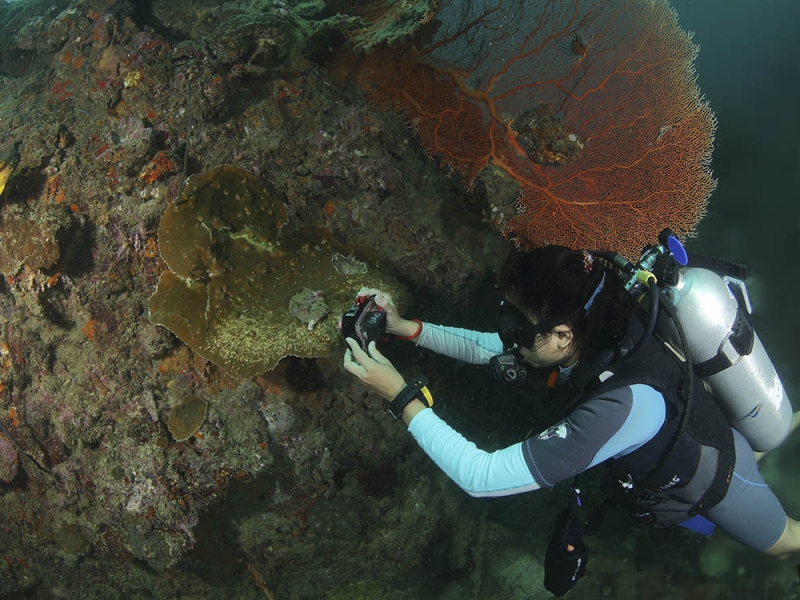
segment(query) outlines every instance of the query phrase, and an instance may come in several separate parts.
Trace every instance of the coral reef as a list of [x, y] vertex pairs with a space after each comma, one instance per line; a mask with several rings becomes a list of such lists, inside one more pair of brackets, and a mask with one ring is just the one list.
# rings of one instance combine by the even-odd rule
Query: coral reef
[[[216, 287], [221, 316], [233, 319], [232, 304], [275, 305], [284, 337], [339, 341], [335, 319], [361, 283], [370, 283], [380, 257], [382, 276], [408, 290], [408, 316], [489, 329], [493, 326], [497, 292], [493, 275], [511, 246], [497, 234], [488, 200], [517, 197], [515, 179], [487, 167], [469, 194], [457, 180], [443, 178], [398, 115], [382, 112], [340, 77], [354, 48], [396, 47], [429, 21], [432, 2], [271, 2], [39, 0], [0, 4], [0, 123], [0, 157], [7, 161], [0, 205], [0, 507], [0, 596], [11, 598], [391, 598], [480, 598], [545, 597], [537, 580], [552, 517], [559, 511], [563, 492], [488, 501], [469, 498], [441, 474], [402, 427], [386, 416], [384, 403], [342, 372], [340, 345], [321, 348], [319, 358], [288, 356], [290, 347], [244, 375], [168, 329], [150, 321], [151, 299], [166, 277], [176, 287]], [[695, 538], [633, 529], [621, 519], [610, 519], [603, 539], [593, 540], [591, 575], [570, 597], [706, 597]], [[499, 447], [528, 433], [532, 388], [499, 394], [488, 370], [462, 368], [407, 344], [390, 340], [384, 351], [404, 374], [430, 373], [439, 412], [486, 450]], [[529, 103], [517, 116], [518, 143], [563, 168], [581, 162], [594, 142], [559, 118], [558, 103]], [[735, 564], [724, 584], [744, 597], [789, 597], [786, 572]], [[232, 174], [244, 203], [198, 191], [215, 171], [224, 183]], [[308, 37], [283, 24], [298, 18], [327, 25]], [[293, 269], [266, 290], [258, 278], [293, 261]], [[327, 523], [345, 514], [345, 534], [329, 535]], [[192, 306], [166, 302], [176, 314]], [[240, 280], [231, 267], [246, 264]], [[589, 59], [593, 41], [584, 35]]]
[[[148, 318], [149, 300], [168, 268], [160, 256], [159, 224], [188, 188], [183, 177], [227, 164], [248, 172], [254, 187], [273, 190], [286, 215], [279, 242], [288, 250], [323, 257], [326, 275], [349, 283], [340, 297], [314, 277], [283, 289], [279, 309], [292, 333], [325, 336], [341, 348], [334, 322], [362, 283], [374, 283], [377, 247], [389, 272], [424, 298], [445, 281], [444, 297], [471, 298], [474, 286], [502, 260], [504, 245], [475, 211], [442, 221], [452, 187], [413, 149], [401, 120], [372, 112], [356, 92], [331, 86], [327, 64], [313, 62], [281, 29], [249, 27], [222, 34], [212, 4], [153, 2], [151, 13], [124, 2], [70, 4], [57, 1], [0, 5], [0, 69], [2, 73], [0, 156], [8, 157], [0, 206], [2, 273], [0, 284], [0, 426], [0, 496], [2, 552], [0, 594], [10, 597], [209, 597], [219, 592], [247, 599], [265, 596], [254, 575], [279, 597], [314, 598], [364, 580], [365, 589], [391, 589], [403, 572], [419, 564], [430, 533], [454, 519], [461, 493], [440, 489], [445, 482], [422, 456], [411, 453], [407, 436], [385, 419], [382, 404], [340, 373], [340, 360], [285, 358], [271, 373], [240, 384]], [[337, 496], [360, 497], [365, 546], [309, 532], [306, 510]], [[420, 525], [415, 501], [394, 507], [394, 498], [365, 494], [383, 471], [395, 473], [388, 489], [403, 499], [422, 477], [436, 482], [425, 500], [434, 508]], [[329, 315], [311, 329], [297, 318], [323, 289]], [[335, 573], [314, 561], [318, 536], [323, 557], [351, 556]], [[199, 430], [199, 410], [184, 419], [181, 409], [190, 397], [209, 403]], [[477, 242], [457, 252], [445, 240], [454, 229]], [[214, 514], [225, 514], [224, 544], [216, 544]], [[291, 298], [306, 288], [313, 293], [290, 307]], [[382, 574], [381, 564], [391, 560], [399, 568]], [[401, 457], [392, 469], [381, 469], [392, 457]], [[364, 565], [377, 575], [365, 581]]]

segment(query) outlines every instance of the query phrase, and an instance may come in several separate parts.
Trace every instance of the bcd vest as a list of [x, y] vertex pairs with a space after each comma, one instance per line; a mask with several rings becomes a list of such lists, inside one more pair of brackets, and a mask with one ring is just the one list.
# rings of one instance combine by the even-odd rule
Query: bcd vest
[[668, 518], [659, 518], [659, 507], [669, 503], [681, 505], [689, 516], [705, 512], [720, 502], [726, 494], [735, 463], [734, 442], [730, 424], [698, 376], [693, 377], [693, 386], [688, 418], [683, 425], [689, 397], [687, 371], [684, 364], [667, 346], [654, 336], [650, 336], [643, 347], [632, 356], [621, 370], [601, 384], [595, 376], [591, 382], [574, 391], [566, 406], [576, 407], [590, 398], [634, 384], [646, 384], [660, 392], [666, 401], [666, 420], [653, 438], [637, 450], [623, 457], [606, 461], [610, 473], [604, 486], [606, 493], [642, 521], [666, 526], [674, 523]]

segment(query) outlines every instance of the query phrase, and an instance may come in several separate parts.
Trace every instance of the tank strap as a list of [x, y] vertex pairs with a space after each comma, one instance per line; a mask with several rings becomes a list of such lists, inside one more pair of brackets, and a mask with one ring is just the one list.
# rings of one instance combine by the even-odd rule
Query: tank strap
[[741, 279], [746, 279], [748, 273], [748, 269], [746, 265], [729, 261], [723, 259], [693, 254], [690, 256], [688, 266], [694, 268], [702, 268], [713, 271], [718, 274], [723, 275], [727, 275]]
[[726, 495], [734, 472], [736, 456], [735, 451], [731, 448], [726, 448], [719, 452], [717, 463], [717, 467], [711, 483], [699, 500], [689, 509], [688, 514], [690, 516], [701, 514], [717, 505]]
[[[735, 319], [730, 334], [726, 339], [741, 358], [752, 353], [755, 337], [755, 333], [751, 318], [744, 295], [740, 287], [728, 281], [727, 286], [735, 298], [738, 305]], [[714, 375], [730, 367], [734, 364], [722, 351], [723, 342], [718, 350], [716, 355], [705, 361], [694, 364], [694, 371], [697, 376], [704, 378]]]

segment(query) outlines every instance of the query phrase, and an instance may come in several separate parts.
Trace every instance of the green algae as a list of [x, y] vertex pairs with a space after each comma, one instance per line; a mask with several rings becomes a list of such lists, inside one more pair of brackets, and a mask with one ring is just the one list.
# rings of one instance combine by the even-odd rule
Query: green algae
[[[259, 183], [255, 176], [238, 168], [226, 165], [190, 178], [181, 199], [166, 209], [159, 228], [158, 243], [161, 256], [169, 269], [162, 274], [158, 286], [149, 303], [151, 321], [168, 328], [199, 355], [219, 366], [232, 377], [245, 379], [273, 369], [283, 357], [290, 355], [309, 358], [326, 356], [343, 346], [335, 318], [350, 306], [357, 291], [363, 286], [383, 288], [402, 299], [403, 293], [398, 284], [378, 270], [375, 255], [363, 248], [342, 247], [327, 229], [308, 227], [283, 235], [280, 230], [287, 218], [287, 210], [276, 194]], [[292, 298], [306, 288], [324, 296], [330, 315], [318, 323], [301, 322], [291, 310]], [[335, 267], [337, 255], [351, 255], [369, 267], [364, 273], [339, 272]]]

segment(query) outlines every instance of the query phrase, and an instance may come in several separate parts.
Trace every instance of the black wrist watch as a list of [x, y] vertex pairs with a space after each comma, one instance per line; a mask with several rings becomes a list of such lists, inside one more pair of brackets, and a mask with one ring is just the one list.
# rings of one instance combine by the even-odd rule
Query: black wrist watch
[[433, 398], [430, 391], [427, 386], [429, 382], [425, 375], [420, 375], [402, 389], [390, 403], [388, 411], [396, 420], [400, 418], [405, 407], [415, 399], [419, 400], [428, 407], [433, 406]]

